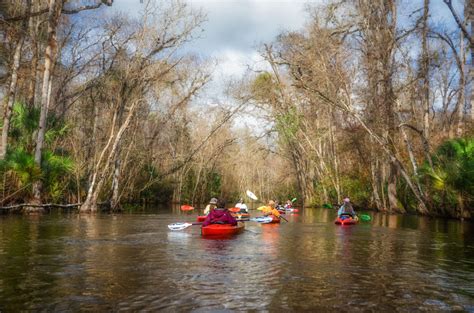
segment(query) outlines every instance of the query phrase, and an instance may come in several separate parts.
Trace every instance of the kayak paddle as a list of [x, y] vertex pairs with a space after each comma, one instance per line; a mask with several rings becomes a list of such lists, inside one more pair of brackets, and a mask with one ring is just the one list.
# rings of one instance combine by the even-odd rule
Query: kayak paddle
[[369, 221], [371, 220], [371, 216], [366, 214], [362, 214], [360, 215], [359, 215], [362, 221]]
[[271, 217], [267, 216], [262, 216], [258, 217], [255, 217], [250, 219], [250, 221], [261, 223], [263, 224], [272, 222], [273, 219]]
[[298, 199], [296, 197], [292, 199], [291, 202], [294, 202]]
[[[168, 225], [168, 228], [171, 230], [176, 231], [183, 230], [191, 226], [197, 225], [201, 225], [204, 223], [202, 222], [196, 222], [192, 223], [182, 222], [176, 222], [178, 223], [173, 223]], [[250, 221], [250, 219], [237, 219], [236, 218], [237, 222], [241, 222]], [[271, 217], [270, 220], [271, 222]]]
[[179, 222], [178, 223], [174, 223], [169, 225], [168, 226], [169, 229], [174, 231], [183, 230], [191, 226], [196, 225], [202, 225], [202, 222], [191, 223], [187, 223]]
[[253, 200], [258, 200], [257, 196], [252, 192], [249, 190], [246, 191], [247, 196]]
[[279, 217], [278, 215], [279, 218], [285, 220], [287, 222], [289, 222], [287, 219], [280, 215]]

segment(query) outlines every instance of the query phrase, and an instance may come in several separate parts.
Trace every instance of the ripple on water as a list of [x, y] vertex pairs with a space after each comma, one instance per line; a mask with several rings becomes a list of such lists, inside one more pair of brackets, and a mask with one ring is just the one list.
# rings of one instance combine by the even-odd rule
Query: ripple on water
[[0, 309], [7, 311], [31, 310], [36, 311], [193, 311], [197, 312], [220, 311], [257, 311], [366, 312], [473, 311], [474, 287], [474, 246], [472, 237], [464, 235], [462, 240], [454, 233], [437, 233], [430, 230], [391, 228], [368, 224], [342, 228], [334, 225], [330, 216], [326, 220], [318, 219], [317, 210], [308, 210], [289, 223], [278, 225], [262, 225], [247, 222], [245, 232], [237, 236], [224, 239], [207, 239], [201, 237], [199, 227], [192, 227], [180, 232], [170, 232], [166, 226], [175, 221], [190, 221], [195, 218], [190, 215], [126, 215], [79, 218], [37, 220], [42, 232], [30, 233], [17, 232], [13, 236], [0, 238]]

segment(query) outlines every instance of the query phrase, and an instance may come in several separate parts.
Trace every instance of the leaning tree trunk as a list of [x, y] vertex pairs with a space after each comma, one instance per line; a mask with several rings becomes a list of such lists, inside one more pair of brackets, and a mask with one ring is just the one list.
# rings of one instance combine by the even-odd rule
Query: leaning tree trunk
[[[121, 143], [123, 136], [129, 125], [134, 114], [135, 109], [138, 104], [139, 100], [132, 103], [125, 121], [115, 136], [114, 131], [115, 117], [112, 123], [112, 130], [108, 142], [104, 148], [95, 167], [92, 180], [85, 200], [80, 208], [80, 212], [97, 212], [97, 201], [108, 174], [111, 166]], [[109, 150], [110, 144], [113, 144], [104, 165], [102, 165], [106, 151]]]

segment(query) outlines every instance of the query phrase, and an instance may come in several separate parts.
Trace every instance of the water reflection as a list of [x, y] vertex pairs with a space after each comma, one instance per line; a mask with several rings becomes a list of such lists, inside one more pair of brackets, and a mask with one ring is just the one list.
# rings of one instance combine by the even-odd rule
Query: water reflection
[[297, 214], [288, 214], [289, 223], [283, 222], [279, 225], [263, 225], [249, 222], [242, 234], [233, 237], [206, 239], [201, 237], [199, 227], [193, 226], [181, 232], [170, 232], [165, 225], [178, 221], [193, 221], [196, 215], [168, 209], [165, 213], [144, 211], [139, 214], [97, 215], [3, 216], [0, 221], [0, 311], [36, 310], [57, 311], [175, 310], [186, 311], [232, 310], [347, 311], [438, 311], [447, 310], [474, 311], [474, 240], [472, 224], [410, 216], [372, 214], [373, 222], [344, 227], [334, 225], [335, 210], [303, 210]]

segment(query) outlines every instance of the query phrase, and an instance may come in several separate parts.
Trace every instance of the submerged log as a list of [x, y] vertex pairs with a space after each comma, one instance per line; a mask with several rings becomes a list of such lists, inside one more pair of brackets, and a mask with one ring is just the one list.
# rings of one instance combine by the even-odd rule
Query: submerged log
[[78, 207], [83, 203], [69, 204], [38, 204], [24, 203], [22, 204], [18, 204], [4, 207], [0, 207], [0, 213], [6, 214], [9, 213], [42, 213], [53, 208], [61, 208], [66, 209]]

